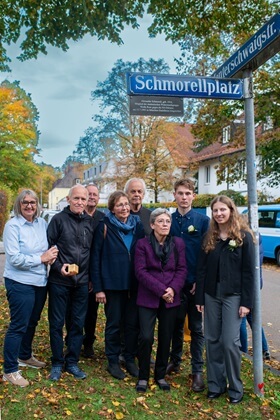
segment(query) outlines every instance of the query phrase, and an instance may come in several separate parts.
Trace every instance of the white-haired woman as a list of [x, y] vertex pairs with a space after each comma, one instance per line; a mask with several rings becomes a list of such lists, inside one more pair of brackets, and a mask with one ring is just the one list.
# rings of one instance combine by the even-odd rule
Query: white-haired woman
[[155, 380], [161, 390], [170, 391], [170, 385], [166, 382], [165, 377], [169, 354], [170, 344], [178, 309], [180, 305], [180, 293], [184, 284], [187, 272], [184, 243], [182, 239], [170, 236], [171, 216], [169, 211], [163, 208], [158, 208], [151, 213], [150, 222], [152, 232], [149, 237], [139, 240], [136, 246], [135, 261], [135, 271], [138, 282], [137, 304], [139, 309], [140, 332], [139, 341], [139, 379], [136, 386], [137, 392], [146, 392], [148, 385], [150, 370], [150, 360], [154, 338], [155, 323], [158, 318], [158, 343], [154, 373]]

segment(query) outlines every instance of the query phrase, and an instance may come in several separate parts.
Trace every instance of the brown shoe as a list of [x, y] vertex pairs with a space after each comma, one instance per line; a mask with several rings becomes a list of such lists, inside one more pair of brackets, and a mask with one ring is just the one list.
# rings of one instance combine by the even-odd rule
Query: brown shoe
[[38, 369], [43, 368], [47, 365], [45, 364], [47, 363], [37, 360], [33, 355], [27, 360], [18, 359], [18, 365], [22, 367], [29, 367]]
[[21, 376], [21, 371], [15, 371], [17, 372], [8, 373], [4, 373], [3, 376], [3, 381], [5, 381], [17, 386], [21, 387], [25, 387], [29, 385], [29, 382]]
[[196, 373], [192, 375], [192, 390], [195, 392], [202, 392], [205, 388], [205, 386], [202, 375], [201, 373]]

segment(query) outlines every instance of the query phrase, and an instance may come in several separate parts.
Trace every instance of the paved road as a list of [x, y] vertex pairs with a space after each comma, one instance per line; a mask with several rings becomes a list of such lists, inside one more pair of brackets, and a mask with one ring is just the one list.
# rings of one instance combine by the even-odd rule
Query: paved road
[[[279, 308], [280, 286], [280, 270], [266, 269], [264, 267], [263, 272], [264, 286], [261, 293], [262, 305], [262, 322], [269, 345], [272, 357], [280, 362], [280, 313]], [[0, 242], [0, 286], [3, 282], [3, 275], [5, 256], [1, 247], [2, 244]], [[250, 340], [251, 333], [249, 333], [248, 335]]]

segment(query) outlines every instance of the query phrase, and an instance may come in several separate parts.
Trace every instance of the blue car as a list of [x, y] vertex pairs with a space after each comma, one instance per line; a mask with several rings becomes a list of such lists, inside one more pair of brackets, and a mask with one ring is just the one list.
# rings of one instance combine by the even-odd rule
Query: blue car
[[[262, 237], [262, 241], [264, 253], [264, 257], [276, 259], [278, 266], [280, 266], [280, 207], [279, 203], [274, 205], [262, 205], [258, 206], [258, 213], [259, 231]], [[243, 211], [247, 213], [247, 210]]]

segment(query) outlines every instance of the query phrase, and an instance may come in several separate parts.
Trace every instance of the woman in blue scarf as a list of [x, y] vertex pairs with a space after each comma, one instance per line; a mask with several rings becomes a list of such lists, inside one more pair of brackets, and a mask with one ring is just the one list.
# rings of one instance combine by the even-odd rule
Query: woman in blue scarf
[[108, 362], [108, 372], [117, 379], [124, 379], [125, 375], [119, 364], [119, 356], [121, 352], [121, 329], [123, 326], [125, 345], [124, 354], [127, 371], [133, 376], [138, 376], [138, 369], [135, 363], [137, 352], [138, 332], [139, 334], [138, 313], [136, 303], [136, 289], [133, 272], [133, 258], [136, 241], [144, 236], [144, 230], [139, 216], [130, 215], [130, 207], [127, 195], [122, 191], [116, 191], [108, 198], [108, 206], [109, 212], [99, 224], [95, 232], [92, 249], [90, 274], [94, 292], [96, 296], [96, 301], [105, 305], [106, 324], [105, 331], [105, 351]]

